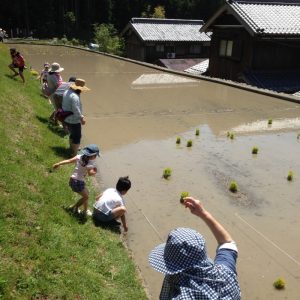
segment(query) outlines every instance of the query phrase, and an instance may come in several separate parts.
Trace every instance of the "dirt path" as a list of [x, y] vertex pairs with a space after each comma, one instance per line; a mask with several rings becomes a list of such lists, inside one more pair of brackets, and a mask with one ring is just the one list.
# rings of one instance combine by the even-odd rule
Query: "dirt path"
[[[36, 69], [40, 68], [45, 61], [57, 61], [66, 69], [63, 75], [65, 79], [72, 75], [84, 78], [92, 91], [83, 95], [82, 100], [88, 124], [84, 128], [85, 141], [99, 144], [103, 152], [98, 180], [103, 189], [114, 184], [118, 176], [129, 175], [134, 185], [126, 198], [129, 212], [129, 231], [126, 238], [153, 298], [157, 300], [163, 276], [148, 267], [147, 257], [150, 250], [164, 240], [171, 229], [181, 226], [192, 227], [202, 232], [208, 240], [209, 254], [214, 255], [216, 244], [206, 227], [179, 205], [179, 196], [182, 191], [189, 191], [191, 195], [202, 199], [209, 210], [229, 229], [239, 246], [238, 273], [244, 299], [292, 299], [298, 299], [300, 294], [300, 273], [299, 210], [300, 206], [299, 181], [300, 174], [299, 151], [300, 143], [296, 136], [300, 128], [300, 105], [212, 83], [171, 75], [130, 63], [91, 53], [70, 49], [41, 46], [17, 46]], [[276, 291], [271, 284], [279, 277], [286, 278], [287, 288], [283, 291]], [[230, 180], [236, 180], [241, 191], [236, 196], [227, 191]], [[161, 178], [162, 172], [165, 167], [173, 168], [171, 179], [167, 181]], [[287, 182], [286, 177], [289, 170], [293, 170], [296, 179], [292, 182]], [[233, 141], [226, 137], [227, 131], [236, 131], [236, 137]], [[193, 147], [189, 150], [184, 145], [188, 139], [193, 139]], [[250, 153], [253, 146], [259, 147], [259, 153], [256, 157]], [[177, 136], [182, 136], [182, 145], [176, 146], [175, 141]], [[195, 137], [195, 128], [201, 128], [201, 136]], [[273, 118], [273, 124], [269, 127], [266, 121]]]

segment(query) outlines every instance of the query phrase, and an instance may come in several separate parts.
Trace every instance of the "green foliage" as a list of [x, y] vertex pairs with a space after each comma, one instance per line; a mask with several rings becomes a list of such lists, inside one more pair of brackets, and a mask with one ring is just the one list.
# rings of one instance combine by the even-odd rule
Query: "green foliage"
[[[0, 172], [1, 205], [0, 216], [0, 299], [148, 299], [137, 277], [135, 268], [117, 234], [94, 226], [90, 219], [83, 225], [64, 211], [63, 207], [74, 203], [79, 198], [67, 186], [73, 166], [65, 166], [50, 174], [49, 169], [52, 164], [63, 159], [67, 154], [68, 141], [60, 136], [58, 130], [47, 125], [51, 109], [47, 102], [40, 95], [40, 84], [30, 75], [29, 70], [25, 70], [26, 84], [22, 84], [20, 78], [12, 79], [6, 76], [1, 77], [0, 112], [0, 137], [1, 141]], [[9, 74], [7, 66], [9, 59], [9, 52], [6, 45], [0, 45], [0, 74]], [[89, 181], [90, 208], [95, 198], [95, 191]]]
[[180, 199], [180, 203], [182, 203], [183, 205], [184, 201], [183, 199], [189, 196], [189, 192], [185, 191], [184, 190], [181, 194]]
[[122, 55], [124, 51], [124, 42], [123, 38], [118, 37], [117, 34], [116, 30], [112, 24], [95, 24], [94, 27], [94, 39], [95, 43], [99, 44], [99, 50], [102, 52], [118, 55]]
[[187, 141], [187, 145], [185, 146], [189, 147], [192, 147], [193, 143], [193, 141], [191, 139]]
[[232, 132], [227, 132], [227, 138], [230, 138], [232, 141], [235, 137], [235, 134]]
[[171, 168], [166, 168], [165, 170], [164, 168], [163, 174], [163, 178], [167, 179], [171, 176], [172, 172]]
[[258, 147], [254, 146], [252, 149], [252, 154], [257, 154], [258, 152]]
[[200, 129], [198, 127], [195, 132], [195, 135], [198, 136], [200, 135]]
[[147, 5], [145, 11], [144, 10], [141, 14], [142, 17], [147, 18], [165, 18], [165, 10], [164, 6], [159, 5], [155, 7], [154, 6], [153, 12], [151, 6], [152, 5]]
[[270, 119], [268, 121], [268, 125], [272, 125], [273, 121], [274, 120]]
[[154, 9], [154, 11], [152, 15], [152, 18], [165, 18], [165, 10], [164, 6], [158, 5], [160, 6], [156, 6]]
[[236, 182], [234, 181], [232, 181], [229, 186], [229, 190], [233, 193], [236, 193], [238, 190], [238, 186]]
[[278, 279], [274, 281], [273, 286], [277, 289], [284, 289], [286, 284], [284, 279], [282, 278], [278, 278]]
[[300, 133], [297, 134], [297, 139], [300, 139]]
[[181, 138], [179, 137], [177, 137], [176, 142], [176, 144], [180, 144], [181, 142]]
[[292, 171], [289, 171], [287, 176], [287, 180], [289, 181], [293, 181], [294, 175]]

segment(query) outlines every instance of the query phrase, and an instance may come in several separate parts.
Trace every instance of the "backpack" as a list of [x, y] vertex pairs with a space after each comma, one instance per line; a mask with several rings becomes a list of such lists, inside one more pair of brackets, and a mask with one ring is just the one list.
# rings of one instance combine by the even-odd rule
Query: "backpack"
[[62, 122], [66, 119], [65, 118], [73, 114], [73, 112], [69, 111], [65, 111], [61, 108], [58, 108], [55, 114], [55, 119], [61, 122]]

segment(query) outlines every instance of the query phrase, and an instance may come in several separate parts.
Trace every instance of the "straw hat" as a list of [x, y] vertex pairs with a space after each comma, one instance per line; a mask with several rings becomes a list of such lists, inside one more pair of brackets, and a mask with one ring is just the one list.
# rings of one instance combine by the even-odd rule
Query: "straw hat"
[[49, 71], [50, 72], [56, 72], [58, 73], [64, 70], [64, 68], [60, 67], [60, 64], [55, 62], [54, 63], [53, 62]]
[[87, 91], [91, 90], [85, 86], [85, 80], [77, 78], [75, 82], [75, 83], [70, 85], [70, 88], [74, 90]]

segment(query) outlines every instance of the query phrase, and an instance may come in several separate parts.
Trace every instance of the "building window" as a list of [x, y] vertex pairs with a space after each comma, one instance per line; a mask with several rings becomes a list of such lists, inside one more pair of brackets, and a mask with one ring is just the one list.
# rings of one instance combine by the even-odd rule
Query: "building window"
[[231, 57], [232, 55], [233, 44], [233, 40], [222, 40], [220, 41], [219, 54], [220, 56]]
[[191, 45], [190, 48], [190, 53], [193, 54], [200, 54], [201, 50], [201, 45]]
[[164, 52], [164, 45], [162, 44], [157, 44], [156, 47], [156, 52]]

